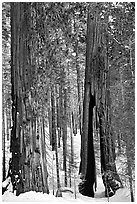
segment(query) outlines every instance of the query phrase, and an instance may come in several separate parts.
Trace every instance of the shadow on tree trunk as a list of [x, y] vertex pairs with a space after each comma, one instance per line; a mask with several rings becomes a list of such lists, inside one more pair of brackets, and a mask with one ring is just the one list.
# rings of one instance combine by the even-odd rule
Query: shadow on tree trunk
[[94, 197], [94, 191], [93, 186], [95, 182], [96, 184], [96, 180], [95, 165], [95, 157], [94, 153], [93, 136], [93, 109], [95, 105], [95, 98], [94, 96], [90, 94], [89, 111], [89, 115], [88, 132], [88, 149], [87, 166], [87, 170], [86, 174], [85, 179], [81, 180], [83, 181], [79, 184], [79, 192], [83, 195], [91, 197]]

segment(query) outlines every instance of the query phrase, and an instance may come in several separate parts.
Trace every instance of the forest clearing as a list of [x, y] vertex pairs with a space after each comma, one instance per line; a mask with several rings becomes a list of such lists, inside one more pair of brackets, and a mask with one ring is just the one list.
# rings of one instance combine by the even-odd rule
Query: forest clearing
[[25, 202], [37, 201], [65, 202], [135, 202], [135, 196], [135, 73], [135, 2], [29, 2], [2, 2], [2, 9], [2, 195], [2, 200], [6, 202]]

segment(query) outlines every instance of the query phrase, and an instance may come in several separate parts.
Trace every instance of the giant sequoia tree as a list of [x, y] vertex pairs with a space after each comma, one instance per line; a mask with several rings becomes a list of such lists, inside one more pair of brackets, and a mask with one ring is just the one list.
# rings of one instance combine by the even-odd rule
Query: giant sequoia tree
[[93, 186], [96, 180], [95, 169], [95, 160], [93, 140], [93, 111], [96, 116], [94, 119], [96, 123], [96, 128], [99, 128], [100, 139], [101, 163], [101, 169], [102, 177], [104, 184], [106, 188], [106, 196], [112, 196], [115, 192], [121, 185], [119, 177], [116, 170], [115, 159], [115, 151], [113, 139], [112, 135], [111, 122], [111, 115], [110, 92], [110, 77], [108, 57], [108, 36], [107, 31], [104, 26], [101, 22], [100, 17], [99, 8], [98, 4], [94, 3], [94, 4], [89, 5], [87, 21], [87, 40], [86, 57], [85, 80], [85, 87], [83, 107], [83, 128], [81, 140], [81, 161], [80, 170], [82, 181], [79, 185], [79, 191], [83, 194], [89, 196], [94, 197], [94, 193]]
[[13, 122], [11, 138], [11, 145], [12, 159], [10, 165], [10, 169], [9, 174], [11, 175], [12, 179], [13, 186], [15, 186], [17, 190], [17, 196], [22, 192], [30, 190], [42, 191], [48, 193], [47, 175], [47, 171], [45, 149], [45, 137], [43, 127], [43, 119], [39, 110], [38, 115], [32, 104], [32, 85], [35, 69], [35, 68], [32, 64], [31, 46], [33, 42], [30, 36], [30, 29], [32, 21], [30, 20], [32, 8], [30, 3], [11, 3], [11, 69], [12, 99], [12, 120]]

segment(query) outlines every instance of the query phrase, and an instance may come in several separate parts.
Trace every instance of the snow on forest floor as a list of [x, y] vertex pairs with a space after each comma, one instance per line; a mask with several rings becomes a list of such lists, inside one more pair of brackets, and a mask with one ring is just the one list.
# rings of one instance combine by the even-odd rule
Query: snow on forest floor
[[[80, 159], [80, 136], [78, 133], [77, 136], [73, 136], [74, 152], [76, 156], [76, 161], [77, 167], [72, 176], [72, 188], [73, 193], [69, 192], [62, 192], [62, 197], [56, 197], [53, 194], [53, 189], [52, 191], [53, 185], [51, 174], [52, 171], [50, 166], [48, 169], [49, 175], [49, 186], [50, 194], [44, 194], [40, 192], [31, 191], [24, 193], [23, 193], [18, 196], [17, 196], [9, 191], [11, 190], [5, 192], [2, 196], [2, 201], [5, 202], [83, 202], [111, 202], [130, 202], [130, 194], [129, 189], [125, 188], [119, 189], [114, 196], [110, 197], [109, 200], [105, 196], [105, 191], [101, 176], [99, 175], [98, 174], [97, 181], [97, 190], [95, 193], [95, 197], [93, 198], [85, 196], [84, 196], [78, 192], [78, 185], [81, 180], [80, 179], [78, 174], [78, 170]], [[52, 165], [52, 158], [53, 154], [52, 154], [50, 149], [47, 149], [48, 154], [47, 155], [47, 160], [49, 160], [51, 165]], [[60, 170], [61, 186], [63, 186], [63, 182], [64, 172]], [[74, 175], [75, 177], [76, 189], [74, 189]], [[56, 188], [56, 177], [54, 182], [55, 188]], [[56, 172], [54, 169], [54, 176], [56, 176]], [[59, 154], [61, 155], [61, 150], [59, 150]], [[97, 166], [99, 164], [98, 160], [97, 162]], [[55, 189], [55, 195], [56, 193], [56, 189]]]
[[[104, 187], [102, 183], [102, 179], [100, 178], [98, 178], [98, 186], [97, 191], [95, 194], [95, 198], [91, 198], [86, 196], [81, 195], [77, 190], [76, 197], [76, 199], [75, 200], [75, 195], [71, 193], [61, 193], [63, 194], [62, 197], [55, 197], [50, 191], [50, 194], [45, 194], [38, 192], [31, 191], [29, 192], [23, 193], [18, 196], [14, 196], [16, 195], [8, 191], [2, 196], [2, 201], [7, 202], [108, 202], [108, 198], [104, 197]], [[124, 188], [123, 189], [119, 189], [114, 196], [109, 198], [109, 202], [130, 202], [130, 194], [128, 189]]]

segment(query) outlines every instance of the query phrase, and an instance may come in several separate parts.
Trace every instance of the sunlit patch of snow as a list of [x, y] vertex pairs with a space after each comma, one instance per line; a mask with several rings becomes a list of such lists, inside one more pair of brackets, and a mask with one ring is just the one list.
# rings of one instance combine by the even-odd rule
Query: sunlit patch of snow
[[126, 188], [122, 188], [118, 190], [117, 190], [115, 195], [110, 198], [110, 201], [113, 202], [131, 202], [130, 197], [130, 193], [128, 189]]

